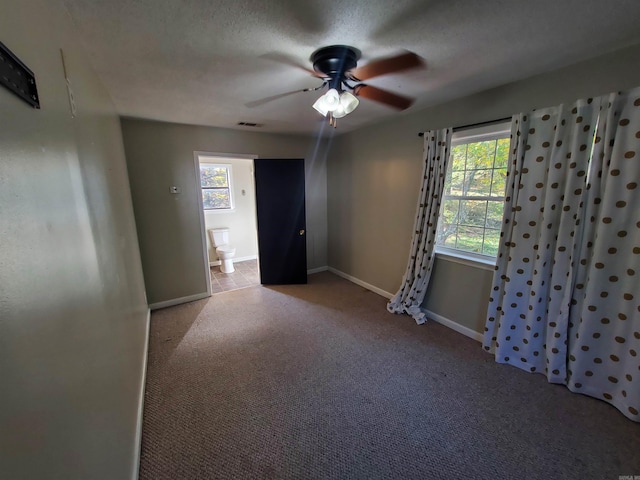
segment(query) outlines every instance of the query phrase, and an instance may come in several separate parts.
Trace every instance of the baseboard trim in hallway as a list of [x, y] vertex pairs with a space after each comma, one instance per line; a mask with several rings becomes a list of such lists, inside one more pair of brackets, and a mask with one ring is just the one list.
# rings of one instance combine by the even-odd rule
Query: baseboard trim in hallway
[[165, 301], [155, 303], [148, 305], [152, 311], [155, 310], [173, 306], [193, 301], [202, 299], [211, 296], [207, 291], [202, 293], [195, 294], [193, 295], [187, 296]]
[[145, 342], [143, 351], [142, 366], [142, 376], [139, 393], [138, 406], [138, 416], [135, 435], [135, 446], [133, 470], [131, 473], [131, 479], [136, 480], [139, 478], [140, 463], [142, 450], [142, 434], [143, 424], [144, 404], [147, 376], [148, 354], [149, 348], [150, 326], [151, 311], [148, 307], [146, 316], [145, 333]]

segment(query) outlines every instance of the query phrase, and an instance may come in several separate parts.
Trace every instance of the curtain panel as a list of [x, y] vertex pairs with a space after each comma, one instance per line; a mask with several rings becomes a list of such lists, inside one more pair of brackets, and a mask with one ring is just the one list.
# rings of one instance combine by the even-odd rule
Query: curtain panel
[[640, 187], [640, 87], [627, 93], [615, 93], [602, 98], [602, 110], [596, 135], [585, 208], [585, 218], [582, 242], [576, 265], [576, 284], [571, 304], [569, 329], [568, 386], [570, 390], [599, 398], [611, 403], [629, 418], [640, 422]]
[[387, 310], [392, 313], [409, 313], [419, 325], [427, 320], [421, 308], [433, 268], [437, 226], [443, 192], [451, 141], [452, 128], [439, 129], [424, 133], [424, 153], [422, 182], [419, 197], [408, 264], [399, 290], [392, 298], [387, 305]]
[[492, 284], [483, 345], [486, 350], [494, 352], [496, 361], [513, 365], [530, 372], [544, 373], [550, 382], [568, 385], [570, 390], [590, 395], [610, 402], [631, 419], [638, 421], [640, 404], [640, 315], [638, 277], [640, 270], [640, 199], [637, 183], [640, 178], [640, 89], [626, 94], [615, 94], [515, 116], [512, 121], [512, 138], [501, 242]]
[[568, 309], [571, 294], [572, 272], [576, 225], [579, 221], [579, 206], [584, 195], [590, 151], [596, 126], [598, 107], [587, 101], [581, 101], [573, 106], [562, 106], [515, 116], [512, 121], [512, 146], [510, 166], [508, 172], [502, 235], [490, 300], [484, 343], [485, 349], [495, 346], [496, 361], [514, 365], [532, 372], [544, 372], [552, 383], [564, 383], [566, 375], [566, 348]]

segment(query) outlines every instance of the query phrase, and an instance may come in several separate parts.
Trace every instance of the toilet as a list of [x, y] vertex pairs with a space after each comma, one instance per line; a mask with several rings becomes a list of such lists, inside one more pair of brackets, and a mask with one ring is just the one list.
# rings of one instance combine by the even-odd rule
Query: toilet
[[229, 240], [229, 228], [212, 228], [214, 229], [209, 229], [210, 239], [221, 262], [220, 269], [222, 273], [231, 273], [235, 271], [233, 264], [233, 258], [236, 252], [236, 249], [228, 244]]

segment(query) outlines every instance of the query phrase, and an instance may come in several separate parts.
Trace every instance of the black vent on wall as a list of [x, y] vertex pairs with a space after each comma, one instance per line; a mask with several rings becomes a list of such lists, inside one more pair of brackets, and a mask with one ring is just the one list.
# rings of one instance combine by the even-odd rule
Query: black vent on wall
[[260, 127], [263, 125], [261, 124], [250, 122], [238, 122], [237, 125], [239, 126], [256, 127]]

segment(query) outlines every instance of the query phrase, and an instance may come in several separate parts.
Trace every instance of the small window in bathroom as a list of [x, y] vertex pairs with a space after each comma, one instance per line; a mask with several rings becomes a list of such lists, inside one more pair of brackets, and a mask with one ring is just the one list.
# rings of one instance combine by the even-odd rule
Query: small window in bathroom
[[218, 164], [200, 163], [200, 173], [203, 202], [203, 206], [205, 210], [231, 210], [233, 206], [231, 183], [231, 165]]

